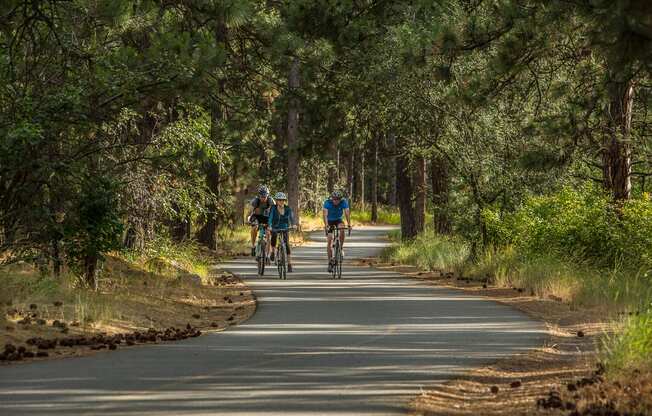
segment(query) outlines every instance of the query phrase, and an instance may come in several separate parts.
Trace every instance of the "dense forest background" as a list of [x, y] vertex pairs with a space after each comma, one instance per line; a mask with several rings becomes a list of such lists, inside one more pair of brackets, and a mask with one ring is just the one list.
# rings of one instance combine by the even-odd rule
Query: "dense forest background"
[[54, 276], [71, 269], [93, 286], [102, 255], [115, 249], [143, 250], [153, 239], [195, 240], [209, 249], [216, 249], [224, 230], [242, 224], [244, 206], [260, 183], [288, 193], [295, 212], [317, 212], [330, 189], [344, 188], [358, 210], [370, 209], [375, 220], [379, 206], [398, 207], [403, 240], [410, 241], [422, 233], [453, 234], [468, 246], [468, 258], [479, 260], [499, 247], [517, 247], [521, 253], [572, 253], [606, 268], [625, 263], [638, 273], [652, 268], [652, 209], [648, 194], [652, 163], [650, 151], [652, 35], [652, 3], [645, 1], [442, 0], [438, 1], [329, 0], [256, 1], [248, 0], [4, 0], [0, 5], [0, 252], [3, 263], [28, 260]]

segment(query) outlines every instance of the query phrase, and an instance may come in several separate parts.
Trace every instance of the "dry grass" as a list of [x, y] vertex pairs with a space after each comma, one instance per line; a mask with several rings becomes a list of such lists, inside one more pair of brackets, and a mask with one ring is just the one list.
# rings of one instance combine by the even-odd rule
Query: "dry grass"
[[[202, 277], [179, 266], [179, 262], [161, 261], [152, 262], [142, 259], [132, 262], [120, 257], [109, 256], [105, 262], [98, 292], [78, 287], [74, 278], [67, 276], [55, 279], [39, 275], [37, 271], [25, 265], [2, 270], [0, 277], [3, 287], [1, 298], [3, 306], [2, 323], [0, 330], [0, 346], [9, 343], [19, 345], [30, 338], [39, 337], [49, 339], [61, 337], [63, 333], [71, 335], [116, 334], [140, 330], [190, 326], [202, 329], [219, 330], [247, 319], [255, 311], [255, 301], [252, 293], [240, 280], [229, 274], [221, 273], [207, 266]], [[87, 349], [64, 349], [57, 349], [51, 356], [79, 355], [91, 352]], [[57, 325], [55, 321], [63, 322], [65, 329]]]

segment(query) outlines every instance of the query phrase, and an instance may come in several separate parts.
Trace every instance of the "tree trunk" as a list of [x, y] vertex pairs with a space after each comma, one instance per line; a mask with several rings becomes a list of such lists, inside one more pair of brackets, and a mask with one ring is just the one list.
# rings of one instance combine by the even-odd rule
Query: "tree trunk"
[[431, 178], [433, 210], [433, 221], [435, 232], [442, 234], [451, 234], [451, 223], [448, 210], [449, 194], [449, 177], [448, 162], [444, 157], [438, 156], [433, 156], [431, 160]]
[[398, 205], [397, 193], [398, 181], [396, 180], [397, 174], [397, 157], [396, 138], [394, 133], [390, 132], [387, 136], [388, 140], [389, 156], [389, 176], [391, 179], [389, 182], [389, 191], [387, 199], [389, 205], [394, 207]]
[[349, 201], [353, 202], [354, 194], [354, 178], [355, 156], [355, 148], [352, 147], [349, 156], [348, 160], [347, 177], [347, 190]]
[[373, 140], [372, 156], [371, 189], [371, 222], [374, 224], [378, 222], [378, 152], [380, 136], [376, 136]]
[[288, 146], [288, 166], [287, 170], [289, 201], [289, 205], [294, 213], [296, 223], [300, 226], [300, 209], [301, 205], [300, 198], [300, 165], [301, 161], [300, 156], [299, 123], [300, 106], [299, 97], [297, 96], [300, 83], [299, 60], [295, 57], [291, 62], [288, 80], [288, 87], [290, 96], [288, 112], [287, 134]]
[[[220, 167], [217, 163], [210, 161], [205, 164], [206, 184], [214, 199], [207, 204], [206, 211], [204, 218], [204, 223], [198, 234], [198, 241], [212, 251], [217, 249], [217, 231], [219, 226], [218, 209], [218, 205], [216, 200], [220, 195], [220, 188], [221, 176]], [[211, 140], [216, 143], [220, 140], [219, 124], [223, 116], [222, 112], [219, 105], [213, 104], [211, 112]]]
[[[220, 196], [221, 191], [220, 187], [221, 179], [221, 166], [217, 163], [210, 161], [205, 164], [206, 184], [214, 199], [207, 204], [204, 224], [198, 234], [198, 241], [211, 250], [216, 250], [218, 238], [217, 233], [219, 225], [218, 209], [217, 200]], [[216, 102], [212, 102], [211, 109], [211, 121], [210, 136], [212, 141], [217, 144], [221, 142], [221, 124], [227, 117], [225, 108], [220, 104]], [[220, 16], [215, 29], [215, 40], [217, 45], [222, 45], [226, 50], [226, 45], [228, 41], [228, 29], [225, 22], [225, 16]], [[222, 79], [218, 81], [218, 94], [225, 95], [226, 88], [224, 79]]]
[[396, 156], [396, 184], [398, 191], [398, 201], [400, 213], [401, 225], [401, 237], [404, 242], [413, 239], [418, 234], [417, 225], [415, 221], [415, 212], [413, 203], [414, 189], [412, 181], [412, 175], [410, 171], [409, 161], [406, 155], [400, 154]]
[[95, 253], [91, 254], [87, 254], [84, 258], [84, 276], [87, 286], [96, 291], [98, 286], [96, 273], [97, 269], [98, 255]]
[[614, 200], [619, 201], [630, 199], [631, 193], [631, 148], [630, 137], [634, 92], [633, 80], [629, 80], [625, 82], [612, 82], [609, 86], [610, 104], [607, 112], [608, 118], [608, 131], [602, 151], [603, 174], [604, 188], [611, 192]]
[[358, 150], [359, 158], [359, 162], [356, 167], [355, 175], [356, 179], [355, 181], [356, 201], [360, 206], [361, 210], [364, 211], [365, 205], [365, 147], [364, 145]]
[[329, 147], [329, 151], [331, 158], [330, 162], [328, 164], [327, 186], [327, 190], [329, 194], [333, 192], [339, 181], [338, 175], [339, 169], [339, 152], [337, 142], [333, 141]]
[[418, 157], [415, 162], [414, 175], [414, 189], [415, 195], [414, 216], [415, 228], [417, 233], [424, 231], [425, 227], [426, 197], [427, 193], [426, 182], [426, 160], [422, 157]]

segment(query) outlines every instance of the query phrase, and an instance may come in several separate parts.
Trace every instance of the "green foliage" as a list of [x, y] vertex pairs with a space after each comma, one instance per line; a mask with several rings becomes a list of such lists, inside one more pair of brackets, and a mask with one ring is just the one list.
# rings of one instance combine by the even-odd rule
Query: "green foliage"
[[603, 268], [624, 267], [634, 271], [652, 269], [652, 247], [650, 233], [652, 233], [652, 204], [646, 196], [625, 202], [622, 206], [614, 206], [607, 197], [593, 187], [586, 187], [576, 191], [566, 187], [557, 193], [543, 196], [534, 196], [527, 198], [521, 207], [513, 213], [504, 214], [502, 220], [496, 210], [486, 209], [483, 214], [493, 244], [500, 245], [510, 244], [522, 255], [531, 257], [543, 254], [586, 259]]
[[116, 184], [103, 177], [92, 177], [86, 179], [82, 185], [75, 208], [66, 216], [64, 227], [64, 238], [69, 259], [70, 266], [79, 273], [83, 273], [81, 268], [89, 258], [101, 259], [103, 254], [111, 250], [119, 248], [121, 244], [120, 238], [123, 227], [120, 216]]

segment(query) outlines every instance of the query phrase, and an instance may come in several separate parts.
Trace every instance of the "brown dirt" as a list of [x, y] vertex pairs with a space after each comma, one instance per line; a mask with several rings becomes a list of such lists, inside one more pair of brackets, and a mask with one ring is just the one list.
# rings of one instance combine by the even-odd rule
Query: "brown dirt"
[[609, 318], [609, 312], [600, 308], [588, 309], [576, 309], [558, 299], [542, 299], [515, 288], [492, 287], [484, 282], [456, 277], [453, 273], [426, 272], [411, 266], [383, 263], [376, 259], [364, 259], [362, 264], [396, 272], [439, 286], [452, 288], [509, 305], [545, 322], [548, 328], [548, 338], [544, 345], [533, 351], [500, 360], [488, 366], [470, 371], [461, 377], [439, 385], [434, 385], [410, 402], [411, 414], [418, 415], [599, 415], [643, 415], [652, 414], [652, 391], [652, 372], [639, 373], [632, 377], [617, 379], [606, 379], [601, 370], [596, 373], [598, 345], [602, 336], [617, 329]]
[[[97, 352], [95, 348], [108, 349], [112, 343], [121, 348], [125, 347], [130, 339], [129, 345], [180, 339], [198, 335], [203, 331], [219, 331], [247, 320], [255, 312], [256, 302], [253, 293], [241, 280], [232, 274], [215, 271], [199, 282], [188, 279], [173, 278], [135, 270], [126, 270], [130, 267], [116, 258], [111, 263], [109, 277], [128, 272], [129, 278], [104, 279], [100, 291], [87, 302], [104, 304], [106, 318], [93, 318], [91, 312], [86, 320], [81, 319], [80, 309], [85, 304], [73, 301], [65, 302], [59, 299], [40, 300], [40, 303], [25, 302], [19, 303], [5, 302], [1, 319], [0, 336], [0, 347], [10, 345], [18, 348], [22, 346], [31, 353], [47, 352], [48, 357], [33, 357], [23, 354], [21, 361], [7, 361], [6, 346], [4, 352], [0, 349], [0, 363], [5, 364], [19, 362], [84, 355]], [[38, 348], [39, 343], [57, 340], [55, 348]], [[81, 345], [60, 346], [61, 340], [65, 344], [72, 340]], [[176, 328], [166, 334], [165, 329]]]

